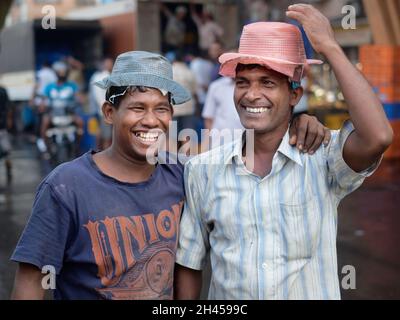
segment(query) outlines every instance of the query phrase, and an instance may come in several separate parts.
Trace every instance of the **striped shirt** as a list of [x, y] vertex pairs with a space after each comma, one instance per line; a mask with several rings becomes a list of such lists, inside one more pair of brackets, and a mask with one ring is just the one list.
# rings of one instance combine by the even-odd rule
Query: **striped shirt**
[[271, 171], [264, 179], [248, 171], [242, 160], [242, 143], [240, 139], [193, 158], [185, 164], [185, 182], [186, 200], [182, 216], [177, 256], [177, 263], [189, 268], [199, 270], [204, 269], [207, 252], [210, 252], [212, 274], [208, 299], [340, 299], [336, 249], [337, 221], [337, 208], [341, 199], [359, 187], [365, 178], [373, 173], [379, 162], [360, 173], [356, 173], [345, 163], [342, 154], [345, 141], [354, 128], [351, 122], [346, 122], [341, 130], [332, 131], [332, 137], [328, 146], [319, 148], [314, 155], [303, 154], [289, 144], [288, 130], [273, 158]]

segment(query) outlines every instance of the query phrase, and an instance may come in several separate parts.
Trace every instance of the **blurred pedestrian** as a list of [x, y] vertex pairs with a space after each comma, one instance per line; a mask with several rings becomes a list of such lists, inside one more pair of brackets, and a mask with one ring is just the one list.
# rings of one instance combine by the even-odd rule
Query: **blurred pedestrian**
[[230, 142], [241, 136], [236, 130], [242, 130], [244, 129], [236, 110], [233, 98], [234, 88], [234, 82], [232, 78], [226, 77], [221, 77], [210, 84], [202, 115], [204, 119], [205, 129], [211, 131], [210, 140], [209, 144], [211, 148]]
[[198, 101], [198, 114], [195, 115], [199, 117], [198, 118], [197, 130], [200, 132], [199, 130], [203, 128], [202, 120], [201, 115], [206, 98], [207, 91], [210, 83], [211, 83], [211, 74], [213, 69], [213, 65], [206, 54], [202, 54], [200, 50], [199, 53], [192, 56], [190, 63], [190, 68], [195, 76], [196, 82], [196, 93]]
[[37, 142], [37, 146], [41, 152], [46, 153], [47, 151], [47, 141], [46, 132], [52, 124], [52, 120], [54, 117], [67, 116], [72, 116], [73, 122], [77, 127], [77, 146], [79, 143], [80, 138], [83, 134], [83, 121], [77, 112], [77, 100], [76, 95], [79, 90], [77, 84], [68, 80], [69, 68], [67, 64], [63, 62], [57, 62], [53, 64], [53, 68], [57, 76], [57, 82], [49, 84], [45, 89], [45, 94], [48, 104], [45, 113], [42, 118], [41, 131], [41, 137]]
[[173, 79], [182, 86], [189, 91], [192, 96], [191, 100], [186, 102], [183, 104], [174, 106], [174, 120], [176, 120], [178, 125], [178, 135], [181, 130], [186, 129], [191, 129], [195, 130], [196, 126], [196, 122], [195, 115], [197, 103], [197, 96], [196, 92], [197, 88], [195, 75], [194, 74], [184, 60], [184, 55], [182, 51], [177, 51], [175, 55], [174, 61], [172, 65], [173, 75]]
[[79, 90], [83, 90], [84, 91], [86, 90], [86, 86], [84, 74], [84, 69], [85, 67], [83, 63], [77, 59], [72, 56], [68, 56], [66, 59], [66, 63], [68, 64], [68, 81], [77, 85]]
[[49, 62], [50, 61], [45, 60], [42, 65], [40, 69], [37, 71], [36, 76], [36, 88], [35, 92], [39, 95], [43, 95], [44, 94], [44, 90], [45, 88], [48, 84], [56, 82], [57, 78], [57, 77]]
[[180, 5], [176, 7], [174, 13], [171, 12], [167, 6], [162, 3], [160, 3], [161, 10], [167, 18], [167, 22], [163, 36], [165, 44], [164, 52], [175, 51], [182, 49], [184, 43], [186, 31], [186, 25], [184, 20], [187, 14], [187, 10], [185, 6]]
[[248, 10], [249, 19], [248, 23], [263, 22], [268, 21], [269, 9], [268, 5], [266, 0], [248, 0], [246, 4], [246, 7]]
[[96, 136], [97, 142], [96, 142], [98, 150], [103, 150], [111, 145], [112, 137], [112, 129], [111, 125], [107, 124], [104, 119], [103, 114], [101, 109], [104, 102], [105, 96], [105, 90], [94, 84], [110, 75], [113, 67], [114, 61], [113, 59], [108, 57], [103, 59], [99, 68], [92, 76], [89, 82], [89, 92], [90, 114], [95, 115], [97, 119], [99, 124], [99, 128], [97, 138]]
[[215, 81], [217, 79], [221, 76], [219, 73], [220, 68], [220, 64], [218, 60], [219, 56], [221, 56], [225, 51], [224, 45], [223, 45], [221, 41], [214, 41], [210, 46], [208, 50], [208, 55], [213, 64], [213, 67], [211, 73], [211, 81]]
[[207, 9], [203, 8], [201, 16], [195, 10], [194, 4], [191, 4], [190, 10], [192, 19], [196, 24], [199, 36], [199, 48], [204, 52], [202, 53], [207, 53], [211, 45], [216, 41], [220, 41], [224, 33], [223, 28], [214, 21], [213, 14]]
[[[0, 86], [0, 159], [4, 159], [6, 168], [7, 180], [9, 183], [12, 178], [11, 166], [12, 168], [10, 157], [9, 159], [9, 154], [11, 150], [11, 146], [10, 139], [8, 132], [8, 130], [11, 126], [11, 115], [10, 108], [11, 104], [8, 96], [6, 88]], [[0, 195], [0, 204], [3, 199], [3, 195]]]

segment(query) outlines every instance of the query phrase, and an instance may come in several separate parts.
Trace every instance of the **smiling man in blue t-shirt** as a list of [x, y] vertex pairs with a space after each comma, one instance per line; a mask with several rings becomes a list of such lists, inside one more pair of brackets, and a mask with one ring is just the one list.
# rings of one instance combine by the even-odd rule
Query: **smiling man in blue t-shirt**
[[[13, 299], [42, 299], [44, 295], [42, 267], [51, 265], [57, 274], [54, 294], [56, 299], [173, 299], [173, 278], [178, 226], [184, 198], [183, 173], [183, 164], [173, 164], [162, 161], [155, 165], [148, 162], [146, 155], [150, 146], [157, 142], [161, 133], [167, 132], [173, 111], [171, 104], [180, 104], [190, 99], [189, 93], [172, 79], [172, 68], [168, 61], [160, 55], [138, 51], [120, 54], [110, 75], [98, 84], [107, 90], [103, 111], [105, 121], [113, 125], [113, 139], [111, 147], [101, 152], [89, 152], [71, 162], [63, 164], [50, 173], [39, 186], [29, 221], [11, 259], [19, 263], [13, 294]], [[309, 124], [320, 128], [317, 121], [306, 117], [298, 125]]]

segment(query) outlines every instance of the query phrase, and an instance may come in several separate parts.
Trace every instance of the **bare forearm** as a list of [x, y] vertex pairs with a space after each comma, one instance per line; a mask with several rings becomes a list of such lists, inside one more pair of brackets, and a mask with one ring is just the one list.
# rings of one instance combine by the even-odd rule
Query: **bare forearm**
[[45, 292], [41, 285], [42, 277], [43, 276], [39, 269], [34, 266], [27, 264], [19, 264], [16, 274], [13, 291], [11, 297], [12, 300], [43, 300]]
[[199, 299], [202, 286], [202, 272], [184, 267], [176, 263], [175, 270], [174, 291], [175, 299], [180, 300], [194, 300]]
[[378, 149], [386, 147], [390, 144], [392, 133], [390, 125], [387, 119], [380, 102], [367, 81], [357, 69], [352, 64], [347, 58], [340, 47], [337, 45], [331, 47], [324, 53], [329, 62], [332, 67], [342, 91], [348, 107], [350, 116], [355, 128], [355, 133], [366, 148], [374, 148]]
[[334, 33], [328, 19], [320, 12], [311, 5], [303, 4], [289, 5], [286, 15], [290, 18], [298, 20], [302, 25], [314, 49], [325, 56], [332, 67], [341, 88], [349, 109], [350, 116], [355, 128], [355, 130], [346, 141], [343, 152], [343, 157], [346, 162], [353, 170], [358, 171], [364, 170], [375, 162], [391, 143], [393, 133], [380, 103], [368, 83], [358, 70], [349, 61], [334, 38]]

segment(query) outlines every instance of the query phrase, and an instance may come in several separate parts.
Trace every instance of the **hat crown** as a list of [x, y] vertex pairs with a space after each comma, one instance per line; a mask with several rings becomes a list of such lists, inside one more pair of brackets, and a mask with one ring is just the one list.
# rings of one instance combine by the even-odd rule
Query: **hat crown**
[[298, 27], [287, 23], [275, 22], [258, 22], [247, 25], [243, 28], [243, 32], [240, 39], [239, 52], [242, 54], [255, 55], [268, 58], [282, 59], [290, 61], [294, 63], [302, 64], [306, 59], [305, 51], [301, 33]]
[[172, 70], [172, 66], [166, 58], [158, 54], [148, 52], [140, 51], [130, 51], [122, 54], [118, 56], [116, 60], [112, 71], [112, 75], [122, 74], [127, 73], [148, 74], [157, 76], [172, 80], [173, 76]]
[[106, 90], [114, 86], [141, 86], [159, 89], [161, 92], [165, 91], [171, 93], [171, 100], [172, 104], [177, 105], [181, 104], [191, 99], [191, 95], [189, 91], [176, 81], [174, 81], [172, 67], [171, 63], [164, 57], [158, 54], [144, 51], [131, 51], [119, 55], [116, 60], [112, 71], [110, 75], [99, 81], [94, 82], [94, 84]]

